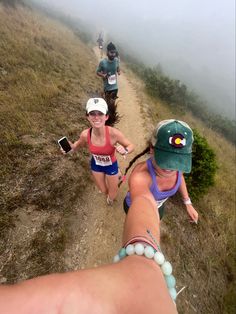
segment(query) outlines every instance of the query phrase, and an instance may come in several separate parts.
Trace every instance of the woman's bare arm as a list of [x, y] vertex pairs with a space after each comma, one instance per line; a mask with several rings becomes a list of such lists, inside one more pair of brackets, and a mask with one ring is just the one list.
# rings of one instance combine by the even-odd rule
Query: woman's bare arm
[[[113, 139], [114, 144], [119, 144], [123, 146], [127, 151], [129, 153], [133, 152], [134, 148], [134, 144], [129, 141], [122, 132], [115, 128], [110, 128], [111, 135], [112, 141]], [[121, 154], [122, 152], [122, 150], [120, 151], [117, 149]]]
[[[177, 313], [176, 308], [168, 292], [165, 281], [159, 267], [155, 262], [144, 257], [135, 255], [127, 257], [119, 263], [91, 269], [70, 273], [49, 275], [29, 280], [13, 286], [0, 286], [0, 305], [1, 311], [5, 314], [37, 314], [42, 313], [59, 314], [74, 314], [78, 313], [83, 314], [141, 314], [145, 313], [154, 314], [168, 314]], [[142, 196], [134, 198], [125, 222], [124, 231], [124, 242], [134, 235], [145, 235], [147, 227], [155, 236], [159, 233], [159, 219], [152, 203], [145, 197]]]
[[198, 221], [198, 213], [192, 205], [192, 204], [190, 200], [186, 184], [185, 179], [183, 175], [182, 173], [181, 184], [178, 191], [179, 191], [183, 200], [184, 201], [188, 200], [190, 201], [189, 204], [185, 204], [186, 208], [187, 211], [189, 215], [193, 222], [197, 223]]
[[83, 131], [82, 132], [80, 135], [79, 139], [73, 143], [71, 142], [69, 142], [72, 148], [72, 149], [74, 152], [78, 150], [79, 147], [82, 147], [86, 145], [87, 143], [87, 137], [88, 129]]

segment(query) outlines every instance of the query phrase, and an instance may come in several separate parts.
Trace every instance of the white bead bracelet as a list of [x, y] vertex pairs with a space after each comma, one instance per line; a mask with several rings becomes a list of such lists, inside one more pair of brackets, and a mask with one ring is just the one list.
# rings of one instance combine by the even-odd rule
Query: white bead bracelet
[[154, 260], [160, 267], [165, 279], [171, 298], [175, 301], [177, 296], [177, 292], [175, 287], [176, 285], [176, 280], [174, 276], [172, 274], [172, 266], [170, 262], [166, 261], [164, 256], [162, 252], [158, 251], [155, 250], [152, 246], [148, 245], [146, 246], [142, 243], [137, 243], [133, 244], [129, 244], [126, 248], [121, 248], [118, 254], [114, 257], [113, 261], [114, 263], [118, 262], [127, 256], [130, 256], [135, 254], [139, 256], [145, 255], [144, 256], [149, 259], [154, 259]]

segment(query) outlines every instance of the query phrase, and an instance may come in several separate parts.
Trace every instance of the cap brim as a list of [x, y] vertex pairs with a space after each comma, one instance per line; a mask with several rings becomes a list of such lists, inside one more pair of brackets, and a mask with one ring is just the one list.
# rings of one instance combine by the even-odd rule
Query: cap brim
[[173, 170], [177, 170], [185, 173], [189, 173], [191, 172], [192, 164], [192, 154], [183, 154], [165, 151], [155, 148], [154, 151], [154, 157], [157, 164], [160, 168], [164, 169]]
[[95, 106], [97, 105], [93, 106], [89, 106], [91, 107], [87, 108], [86, 112], [89, 114], [91, 111], [98, 111], [104, 114], [105, 116], [107, 113], [105, 109], [106, 108], [99, 108], [99, 106]]

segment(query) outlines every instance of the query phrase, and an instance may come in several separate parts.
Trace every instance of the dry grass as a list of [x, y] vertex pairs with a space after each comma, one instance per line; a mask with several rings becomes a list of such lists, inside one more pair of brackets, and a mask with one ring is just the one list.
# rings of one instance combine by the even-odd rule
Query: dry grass
[[[83, 202], [83, 193], [90, 178], [87, 170], [88, 156], [85, 151], [81, 151], [79, 158], [75, 156], [66, 158], [60, 154], [56, 140], [65, 134], [74, 141], [87, 124], [84, 113], [84, 104], [90, 94], [100, 88], [100, 80], [94, 80], [94, 73], [97, 63], [91, 50], [86, 46], [68, 29], [59, 23], [48, 19], [26, 8], [19, 7], [15, 9], [0, 5], [0, 30], [1, 34], [0, 51], [0, 136], [1, 140], [0, 151], [1, 158], [0, 171], [0, 204], [1, 208], [0, 215], [0, 282], [14, 282], [21, 279], [51, 272], [64, 270], [63, 254], [66, 243], [70, 240], [70, 231], [69, 218]], [[83, 211], [81, 210], [79, 218], [83, 221]]]

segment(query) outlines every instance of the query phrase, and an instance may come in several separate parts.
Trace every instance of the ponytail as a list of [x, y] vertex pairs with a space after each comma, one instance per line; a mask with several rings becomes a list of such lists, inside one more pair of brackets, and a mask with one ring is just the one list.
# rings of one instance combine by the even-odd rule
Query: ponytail
[[118, 98], [115, 93], [100, 93], [97, 91], [90, 96], [93, 98], [102, 98], [106, 101], [108, 109], [108, 111], [106, 114], [109, 116], [105, 123], [105, 125], [113, 127], [116, 124], [120, 122], [121, 118], [117, 110], [117, 106], [118, 102], [116, 99]]
[[118, 112], [117, 110], [117, 106], [116, 99], [111, 95], [107, 94], [106, 96], [105, 94], [105, 99], [107, 103], [108, 107], [108, 113], [109, 117], [105, 124], [112, 127], [120, 121], [121, 117]]

